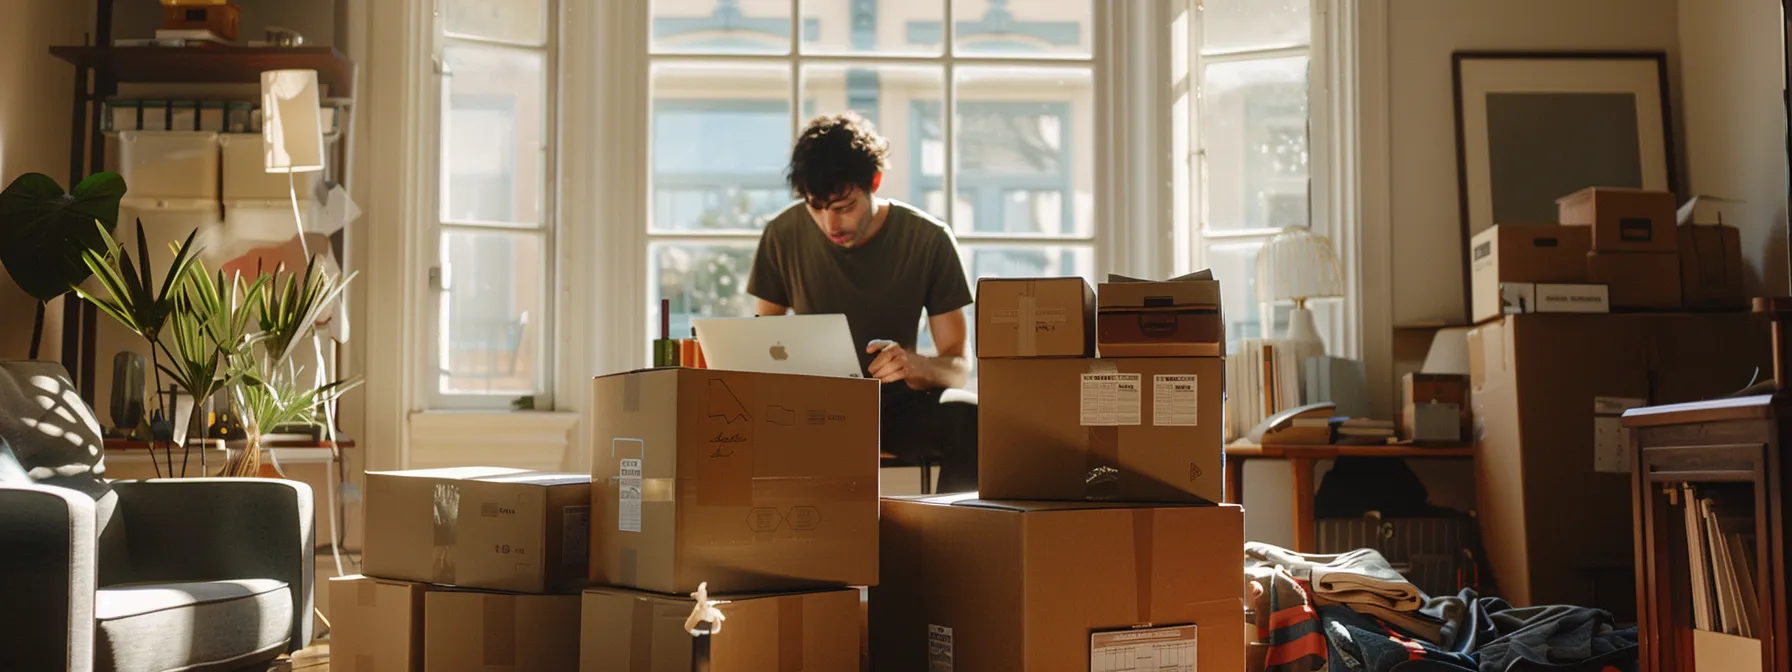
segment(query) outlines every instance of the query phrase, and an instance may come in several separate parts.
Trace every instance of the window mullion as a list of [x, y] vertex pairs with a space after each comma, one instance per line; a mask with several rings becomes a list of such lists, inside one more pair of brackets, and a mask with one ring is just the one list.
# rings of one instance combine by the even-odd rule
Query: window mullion
[[[959, 221], [957, 203], [958, 186], [957, 141], [957, 87], [955, 37], [955, 0], [943, 0], [942, 50], [944, 77], [942, 107], [942, 128], [944, 162], [942, 183], [944, 215], [955, 233], [962, 233], [973, 229], [973, 223]], [[965, 268], [971, 268], [971, 259], [967, 257], [963, 262]]]

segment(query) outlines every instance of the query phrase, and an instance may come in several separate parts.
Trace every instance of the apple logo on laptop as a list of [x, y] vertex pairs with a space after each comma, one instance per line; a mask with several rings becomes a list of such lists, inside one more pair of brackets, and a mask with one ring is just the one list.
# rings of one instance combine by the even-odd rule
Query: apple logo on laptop
[[774, 361], [786, 361], [788, 358], [788, 353], [786, 349], [780, 342], [770, 347], [769, 354]]

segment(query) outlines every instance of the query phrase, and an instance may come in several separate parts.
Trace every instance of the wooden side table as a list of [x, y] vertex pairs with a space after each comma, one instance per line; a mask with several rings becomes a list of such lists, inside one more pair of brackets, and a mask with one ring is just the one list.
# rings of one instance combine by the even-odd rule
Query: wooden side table
[[1244, 463], [1251, 459], [1276, 459], [1289, 461], [1293, 474], [1292, 500], [1295, 535], [1294, 551], [1304, 553], [1315, 552], [1314, 469], [1319, 460], [1347, 457], [1444, 458], [1473, 458], [1475, 454], [1471, 447], [1424, 447], [1389, 445], [1259, 445], [1235, 444], [1225, 448], [1225, 477], [1224, 488], [1226, 503], [1242, 504]]

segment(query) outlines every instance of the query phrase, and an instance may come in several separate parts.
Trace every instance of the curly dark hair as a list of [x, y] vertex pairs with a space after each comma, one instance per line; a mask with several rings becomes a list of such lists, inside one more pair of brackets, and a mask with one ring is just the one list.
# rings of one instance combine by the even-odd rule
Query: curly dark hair
[[848, 112], [843, 114], [820, 116], [809, 122], [796, 141], [786, 173], [788, 185], [800, 197], [809, 201], [827, 202], [844, 194], [855, 186], [867, 192], [872, 191], [875, 176], [886, 169], [889, 150], [888, 142], [879, 134], [873, 124], [854, 113]]

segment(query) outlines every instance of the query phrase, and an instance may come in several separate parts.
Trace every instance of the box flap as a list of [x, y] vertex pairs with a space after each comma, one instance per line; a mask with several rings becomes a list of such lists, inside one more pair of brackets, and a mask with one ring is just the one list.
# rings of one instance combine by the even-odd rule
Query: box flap
[[1721, 225], [1726, 224], [1725, 212], [1745, 202], [1740, 200], [1706, 195], [1695, 195], [1676, 210], [1676, 224], [1682, 226], [1693, 224], [1708, 224]]
[[1088, 510], [1183, 508], [1205, 508], [1219, 505], [1208, 503], [1127, 502], [1079, 502], [1073, 501], [960, 499], [949, 505], [1023, 513], [1051, 511]]
[[1218, 311], [1221, 299], [1220, 282], [1209, 279], [1178, 279], [1164, 281], [1144, 281], [1129, 279], [1123, 281], [1102, 283], [1097, 290], [1097, 310], [1166, 308], [1200, 309]]
[[[1214, 280], [1211, 269], [1204, 269], [1168, 279], [1163, 282], [1204, 281]], [[1111, 283], [1127, 283], [1158, 282], [1158, 281], [1135, 278], [1119, 274], [1110, 273], [1106, 282]]]

